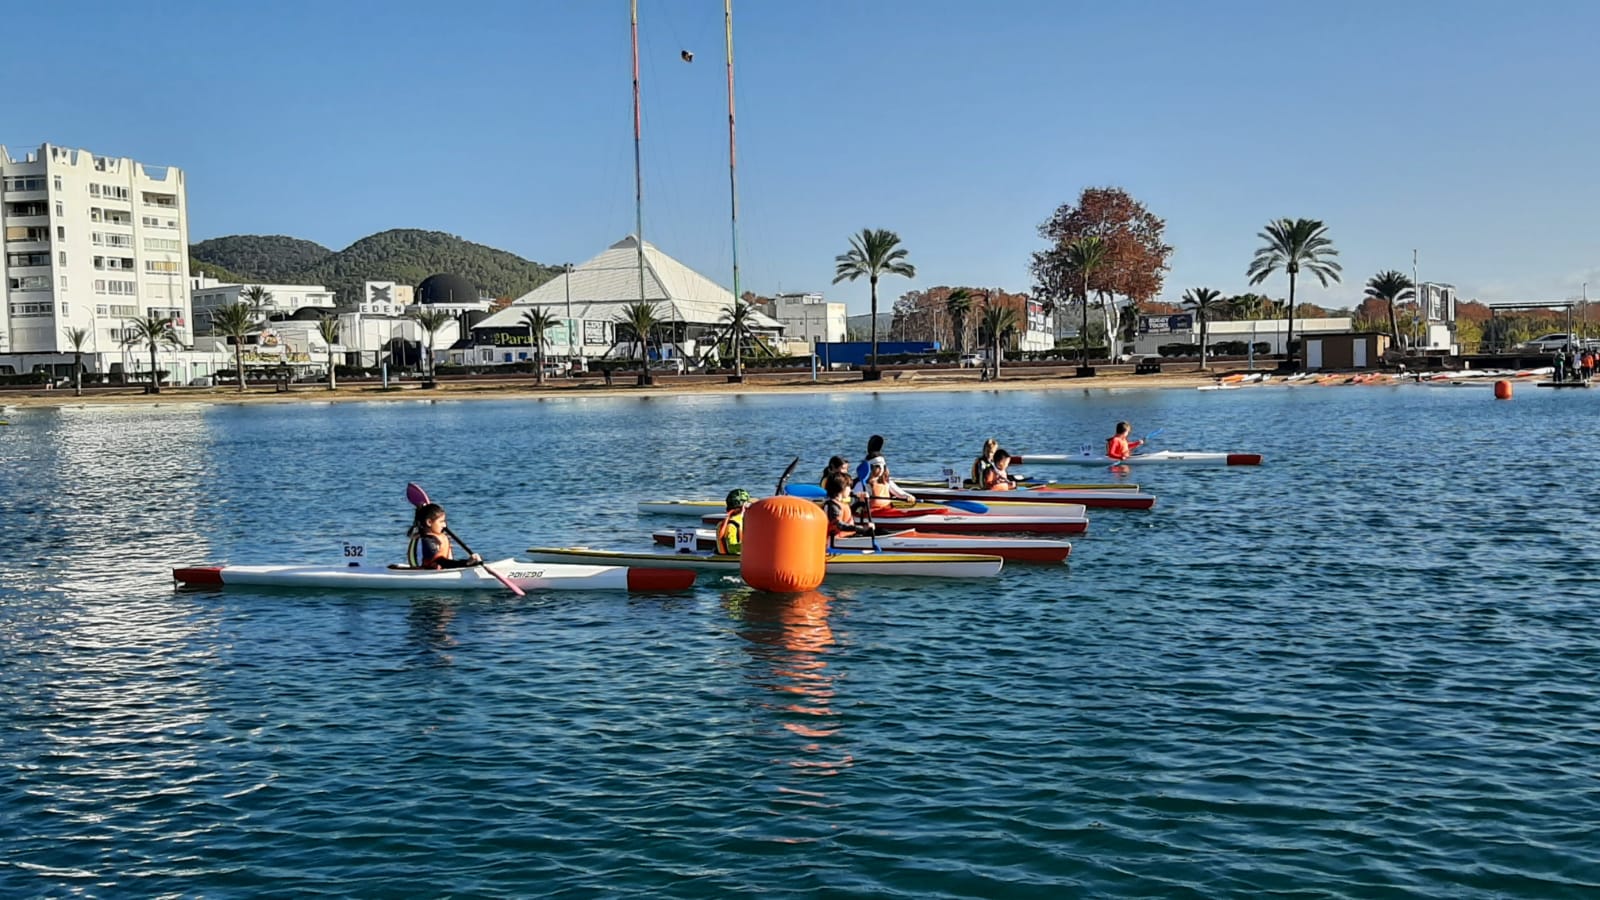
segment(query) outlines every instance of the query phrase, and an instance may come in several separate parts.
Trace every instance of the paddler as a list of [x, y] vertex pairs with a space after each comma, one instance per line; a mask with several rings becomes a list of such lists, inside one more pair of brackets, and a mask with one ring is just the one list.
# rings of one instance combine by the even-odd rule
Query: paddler
[[450, 538], [446, 532], [447, 518], [445, 510], [438, 503], [426, 503], [416, 507], [413, 523], [408, 531], [409, 539], [407, 561], [410, 567], [418, 569], [441, 569], [470, 567], [481, 564], [481, 557], [475, 552], [465, 559], [454, 559]]
[[982, 484], [983, 490], [1000, 491], [1014, 490], [1016, 484], [1015, 479], [1007, 472], [1011, 455], [1003, 449], [997, 449], [993, 456], [993, 461]]
[[874, 458], [881, 458], [883, 448], [885, 441], [884, 437], [880, 435], [872, 435], [867, 444], [867, 452], [855, 470], [854, 487], [857, 494], [864, 493], [864, 486], [870, 473], [869, 468], [870, 461]]
[[819, 484], [825, 491], [831, 477], [836, 474], [842, 474], [849, 478], [849, 464], [847, 459], [841, 456], [832, 456], [829, 461], [819, 480]]
[[892, 507], [892, 500], [897, 499], [914, 503], [917, 498], [897, 486], [890, 477], [886, 461], [881, 457], [873, 457], [868, 461], [869, 473], [865, 487], [865, 492], [874, 510]]
[[751, 495], [745, 489], [735, 489], [728, 494], [725, 500], [726, 516], [719, 525], [716, 536], [716, 552], [721, 555], [740, 555], [742, 547], [743, 514], [752, 501]]
[[1117, 423], [1114, 435], [1107, 440], [1106, 456], [1114, 462], [1122, 462], [1127, 460], [1135, 450], [1145, 442], [1139, 440], [1130, 441], [1128, 438], [1131, 433], [1131, 424], [1125, 420]]
[[979, 456], [975, 458], [972, 467], [970, 480], [974, 488], [984, 488], [988, 482], [988, 473], [992, 469], [996, 452], [999, 448], [998, 441], [991, 437], [984, 442]]
[[855, 524], [850, 502], [851, 480], [849, 475], [841, 473], [833, 476], [826, 486], [828, 495], [822, 506], [828, 518], [828, 533], [830, 540], [839, 535], [870, 535], [876, 533], [873, 525]]

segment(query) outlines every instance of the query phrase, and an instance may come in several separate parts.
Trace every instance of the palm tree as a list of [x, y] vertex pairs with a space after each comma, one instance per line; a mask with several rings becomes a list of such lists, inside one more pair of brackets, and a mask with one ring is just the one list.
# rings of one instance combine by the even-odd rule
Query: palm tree
[[124, 319], [124, 344], [130, 346], [144, 345], [149, 349], [151, 365], [151, 381], [144, 393], [160, 394], [160, 380], [157, 368], [157, 351], [162, 346], [179, 347], [180, 343], [174, 328], [174, 318], [150, 314], [140, 318]]
[[81, 357], [86, 345], [89, 340], [91, 333], [89, 329], [68, 327], [63, 329], [66, 339], [72, 347], [74, 358], [73, 368], [75, 396], [82, 396], [82, 368]]
[[964, 351], [964, 341], [966, 320], [973, 308], [974, 302], [970, 291], [964, 288], [956, 288], [950, 294], [946, 302], [946, 310], [952, 322], [958, 363]]
[[1183, 295], [1183, 306], [1194, 311], [1199, 322], [1200, 344], [1200, 371], [1205, 371], [1207, 358], [1208, 322], [1212, 313], [1220, 309], [1223, 305], [1222, 297], [1219, 291], [1207, 288], [1193, 288]]
[[1074, 240], [1064, 248], [1064, 259], [1070, 271], [1077, 273], [1081, 280], [1081, 288], [1078, 295], [1083, 307], [1080, 340], [1082, 351], [1082, 367], [1087, 368], [1089, 363], [1088, 350], [1088, 302], [1091, 276], [1107, 262], [1109, 248], [1104, 239], [1098, 236], [1083, 236]]
[[1018, 320], [1015, 310], [1005, 306], [993, 306], [986, 302], [983, 310], [981, 322], [983, 330], [989, 341], [992, 352], [994, 371], [994, 377], [998, 380], [1002, 359], [1002, 349], [1004, 337], [1016, 328]]
[[328, 358], [328, 382], [330, 391], [336, 390], [336, 375], [334, 357], [334, 347], [340, 340], [340, 324], [335, 314], [325, 314], [318, 321], [318, 331], [319, 335], [326, 345]]
[[1252, 285], [1259, 284], [1281, 267], [1289, 277], [1288, 328], [1285, 344], [1288, 368], [1292, 371], [1296, 369], [1293, 340], [1294, 308], [1297, 276], [1302, 268], [1316, 276], [1324, 288], [1331, 282], [1338, 282], [1341, 266], [1331, 258], [1338, 254], [1327, 234], [1327, 227], [1320, 220], [1281, 218], [1268, 224], [1259, 235], [1266, 243], [1258, 249], [1247, 271]]
[[426, 376], [431, 382], [434, 372], [434, 344], [436, 333], [454, 320], [453, 314], [445, 310], [431, 309], [417, 310], [412, 315], [426, 335]]
[[211, 326], [213, 335], [220, 334], [230, 339], [235, 349], [238, 390], [242, 393], [245, 389], [245, 377], [242, 364], [242, 351], [245, 338], [257, 328], [256, 317], [248, 303], [240, 302], [219, 307], [211, 311]]
[[265, 320], [265, 309], [270, 303], [273, 297], [272, 293], [268, 291], [261, 285], [254, 285], [244, 288], [240, 293], [240, 302], [245, 303], [255, 319], [260, 320]]
[[759, 341], [752, 328], [753, 317], [756, 311], [752, 305], [741, 300], [735, 300], [733, 306], [725, 310], [719, 320], [726, 328], [726, 333], [731, 344], [735, 361], [735, 377], [743, 379], [742, 361], [742, 346], [746, 338], [759, 346]]
[[1368, 280], [1364, 295], [1385, 301], [1394, 345], [1397, 351], [1401, 346], [1401, 339], [1396, 310], [1396, 303], [1416, 297], [1414, 281], [1399, 271], [1389, 270], [1380, 273]]
[[545, 380], [544, 349], [547, 333], [557, 322], [556, 315], [540, 307], [534, 307], [524, 312], [519, 322], [528, 328], [530, 341], [535, 353], [536, 371], [536, 384], [543, 385]]
[[642, 300], [623, 306], [620, 321], [630, 327], [634, 335], [635, 342], [639, 345], [643, 364], [648, 374], [648, 345], [650, 336], [661, 321], [655, 304]]
[[881, 275], [899, 275], [909, 278], [915, 277], [915, 267], [906, 261], [907, 251], [899, 246], [900, 238], [895, 232], [883, 229], [863, 229], [861, 233], [850, 238], [851, 250], [836, 257], [836, 274], [833, 284], [846, 280], [854, 281], [863, 276], [868, 277], [871, 296], [871, 370], [875, 373], [878, 368], [878, 348], [877, 327], [878, 305], [877, 286]]

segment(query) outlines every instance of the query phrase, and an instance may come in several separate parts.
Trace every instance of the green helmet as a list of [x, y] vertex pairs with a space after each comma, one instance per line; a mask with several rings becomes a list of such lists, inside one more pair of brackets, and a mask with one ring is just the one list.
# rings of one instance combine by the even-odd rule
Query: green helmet
[[730, 491], [726, 498], [726, 508], [731, 510], [741, 507], [752, 502], [753, 499], [748, 491], [741, 488]]

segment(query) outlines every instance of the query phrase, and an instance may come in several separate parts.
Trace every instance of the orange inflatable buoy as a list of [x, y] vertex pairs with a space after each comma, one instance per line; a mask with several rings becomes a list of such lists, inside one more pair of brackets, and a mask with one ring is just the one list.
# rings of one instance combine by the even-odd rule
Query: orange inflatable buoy
[[740, 557], [740, 575], [746, 583], [760, 590], [782, 593], [810, 592], [822, 583], [825, 573], [827, 536], [827, 517], [816, 503], [797, 497], [781, 496], [764, 499], [750, 506], [744, 515], [744, 532]]
[[1512, 398], [1513, 393], [1512, 382], [1508, 380], [1500, 380], [1495, 382], [1494, 389], [1494, 395], [1496, 399], [1508, 400]]

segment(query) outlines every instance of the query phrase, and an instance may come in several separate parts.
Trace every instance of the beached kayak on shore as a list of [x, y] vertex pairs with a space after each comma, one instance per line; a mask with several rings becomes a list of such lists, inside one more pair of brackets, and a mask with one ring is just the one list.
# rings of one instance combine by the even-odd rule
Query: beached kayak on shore
[[[993, 577], [1001, 571], [1004, 561], [999, 556], [962, 554], [922, 554], [862, 551], [850, 550], [827, 554], [826, 576], [905, 576], [959, 578]], [[675, 552], [669, 549], [654, 551], [628, 551], [595, 549], [580, 547], [535, 547], [528, 550], [529, 559], [551, 563], [582, 562], [617, 565], [695, 569], [736, 573], [740, 570], [740, 557], [703, 552]]]
[[174, 568], [173, 580], [186, 587], [208, 587], [236, 585], [353, 590], [506, 591], [506, 586], [488, 571], [489, 567], [525, 591], [590, 590], [662, 591], [684, 589], [693, 585], [694, 574], [680, 569], [582, 564], [533, 565], [508, 558], [482, 566], [452, 569], [426, 570], [354, 565], [232, 565]]

